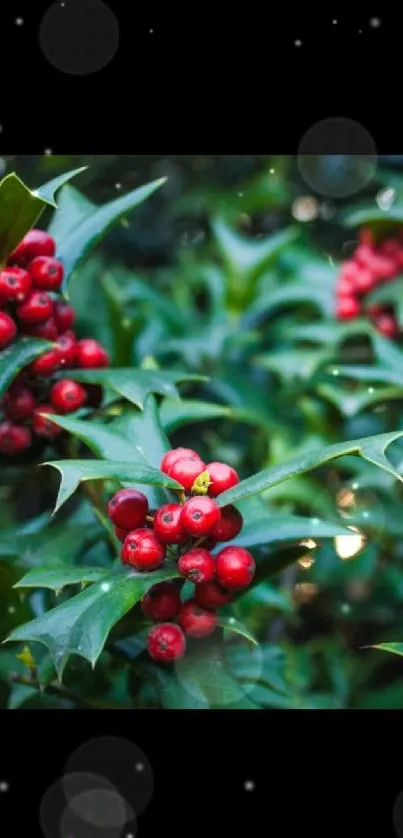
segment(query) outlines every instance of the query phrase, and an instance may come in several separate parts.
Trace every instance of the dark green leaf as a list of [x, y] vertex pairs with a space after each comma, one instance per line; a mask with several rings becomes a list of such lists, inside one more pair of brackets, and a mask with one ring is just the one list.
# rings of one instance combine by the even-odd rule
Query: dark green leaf
[[18, 373], [38, 357], [48, 351], [53, 345], [47, 341], [35, 338], [23, 338], [7, 348], [2, 350], [0, 354], [0, 399]]
[[112, 628], [145, 594], [152, 585], [177, 577], [176, 567], [147, 574], [140, 574], [121, 569], [112, 573], [102, 581], [92, 584], [82, 592], [38, 618], [14, 630], [8, 637], [6, 642], [14, 641], [35, 642], [44, 644], [50, 652], [60, 679], [68, 658], [74, 654], [87, 659], [94, 667]]
[[165, 183], [165, 178], [152, 182], [112, 201], [96, 208], [93, 212], [80, 220], [76, 225], [58, 244], [58, 257], [63, 263], [65, 270], [64, 288], [66, 287], [70, 276], [79, 263], [118, 220], [124, 215], [132, 211], [155, 192], [161, 186]]
[[0, 183], [0, 265], [5, 263], [8, 256], [21, 241], [26, 233], [36, 224], [45, 208], [49, 205], [55, 207], [54, 198], [57, 189], [83, 169], [76, 169], [53, 180], [49, 183], [37, 190], [30, 190], [14, 172], [6, 176]]
[[267, 509], [263, 519], [247, 521], [239, 535], [231, 541], [231, 545], [241, 546], [248, 548], [266, 545], [266, 546], [309, 539], [316, 539], [333, 538], [338, 535], [352, 533], [341, 524], [323, 521], [316, 518], [306, 518], [301, 516], [284, 514], [273, 509]]
[[89, 449], [99, 456], [105, 459], [116, 460], [124, 460], [127, 462], [137, 462], [143, 459], [136, 446], [135, 441], [131, 442], [113, 429], [112, 424], [107, 426], [95, 421], [87, 421], [79, 419], [75, 419], [65, 416], [51, 416], [52, 421], [79, 439], [87, 445]]
[[265, 470], [243, 481], [233, 488], [219, 496], [218, 501], [220, 506], [235, 504], [251, 495], [258, 494], [296, 475], [304, 473], [346, 455], [356, 455], [386, 471], [402, 482], [403, 478], [396, 471], [391, 463], [387, 458], [385, 452], [394, 441], [403, 437], [403, 431], [396, 431], [391, 433], [378, 435], [328, 446], [304, 454], [289, 461]]
[[57, 469], [61, 475], [61, 483], [54, 512], [54, 515], [76, 490], [81, 482], [86, 481], [109, 479], [121, 483], [133, 483], [149, 485], [180, 491], [182, 487], [178, 483], [159, 471], [141, 463], [134, 463], [97, 460], [61, 460], [43, 464]]
[[77, 566], [78, 567], [67, 567], [53, 568], [39, 567], [30, 571], [20, 580], [14, 586], [14, 588], [47, 588], [58, 593], [66, 586], [100, 581], [109, 575], [107, 568], [101, 568]]
[[186, 381], [206, 381], [205, 377], [182, 371], [136, 370], [131, 368], [115, 369], [109, 369], [80, 370], [74, 373], [75, 381], [98, 384], [116, 393], [120, 398], [124, 398], [139, 408], [143, 410], [145, 401], [148, 395], [153, 394], [178, 396], [176, 384]]

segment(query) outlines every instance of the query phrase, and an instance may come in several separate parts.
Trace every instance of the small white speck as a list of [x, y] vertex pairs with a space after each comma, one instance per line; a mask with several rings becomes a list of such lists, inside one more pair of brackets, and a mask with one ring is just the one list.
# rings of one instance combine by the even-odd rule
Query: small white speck
[[245, 791], [250, 791], [248, 792], [255, 790], [255, 784], [254, 782], [249, 780], [244, 783], [244, 787]]
[[370, 515], [371, 514], [367, 511], [364, 511], [363, 514], [363, 518], [368, 519]]
[[136, 763], [135, 767], [136, 771], [140, 772], [144, 771], [145, 766], [144, 765], [143, 763]]
[[369, 23], [372, 29], [373, 28], [378, 28], [380, 27], [382, 22], [380, 18], [375, 17], [370, 19]]
[[353, 483], [352, 485], [352, 489], [355, 491], [357, 491], [359, 488], [359, 484], [357, 483]]
[[236, 621], [235, 620], [233, 617], [230, 617], [228, 621], [230, 623], [228, 624], [234, 625]]
[[317, 518], [312, 518], [312, 525], [317, 526], [320, 524], [320, 520]]
[[294, 45], [297, 47], [301, 47], [302, 45], [302, 41], [298, 39], [294, 41]]
[[101, 584], [101, 587], [102, 591], [107, 592], [110, 590], [110, 584], [106, 582], [105, 582]]
[[123, 187], [122, 186], [120, 182], [116, 182], [118, 183], [115, 183], [115, 187], [118, 191], [119, 190]]
[[154, 32], [153, 28], [152, 30], [151, 28], [149, 31], [150, 34], [153, 34]]
[[24, 23], [24, 19], [21, 17], [17, 17], [15, 20], [15, 24], [18, 26], [22, 26]]
[[358, 30], [358, 33], [361, 34], [362, 34], [362, 30]]
[[47, 156], [51, 156], [53, 152], [52, 151], [51, 149], [45, 149], [44, 154]]
[[332, 372], [332, 373], [334, 376], [338, 376], [339, 375], [339, 371], [338, 369], [334, 369]]
[[9, 606], [8, 609], [8, 613], [12, 614], [15, 613], [16, 610], [14, 606]]
[[9, 787], [9, 783], [5, 781], [1, 781], [0, 784], [0, 793], [4, 793], [8, 791], [10, 786]]
[[275, 173], [275, 169], [273, 168], [272, 167], [269, 171], [269, 174], [273, 175]]
[[338, 23], [337, 19], [335, 19], [332, 21], [333, 25], [336, 25]]
[[375, 391], [373, 387], [369, 387], [368, 389], [368, 393], [371, 394], [373, 394]]
[[242, 198], [244, 195], [244, 193], [243, 192], [239, 192], [238, 195], [238, 197]]

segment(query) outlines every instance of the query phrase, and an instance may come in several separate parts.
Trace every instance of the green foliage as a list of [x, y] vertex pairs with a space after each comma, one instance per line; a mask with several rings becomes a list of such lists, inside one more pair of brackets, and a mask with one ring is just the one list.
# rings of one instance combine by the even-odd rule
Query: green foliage
[[[402, 602], [403, 346], [381, 337], [365, 319], [348, 323], [335, 322], [335, 287], [339, 263], [351, 253], [356, 228], [369, 222], [376, 234], [400, 235], [402, 196], [400, 179], [380, 170], [362, 205], [353, 198], [327, 220], [323, 211], [317, 221], [303, 223], [290, 208], [296, 197], [308, 194], [289, 159], [261, 160], [259, 170], [239, 186], [227, 188], [205, 176], [183, 193], [177, 185], [143, 169], [138, 182], [147, 184], [133, 190], [133, 178], [125, 183], [125, 161], [103, 161], [101, 175], [121, 166], [114, 178], [124, 186], [118, 199], [92, 166], [82, 176], [86, 195], [66, 182], [83, 170], [76, 159], [62, 164], [72, 169], [33, 193], [13, 174], [0, 183], [0, 208], [7, 193], [9, 212], [2, 213], [0, 232], [3, 261], [25, 232], [58, 202], [49, 226], [66, 271], [65, 289], [78, 311], [78, 332], [104, 341], [112, 357], [111, 369], [76, 371], [75, 380], [104, 387], [102, 406], [52, 418], [65, 433], [28, 464], [6, 462], [0, 481], [0, 584], [2, 592], [0, 698], [9, 709], [40, 707], [207, 709], [357, 709], [401, 706]], [[178, 500], [180, 486], [160, 471], [161, 459], [169, 448], [181, 445], [195, 449], [207, 464], [221, 459], [238, 470], [241, 482], [218, 498], [219, 505], [237, 504], [245, 527], [232, 543], [252, 551], [258, 569], [252, 586], [219, 613], [219, 627], [211, 639], [190, 641], [185, 658], [169, 668], [152, 663], [145, 650], [148, 628], [139, 603], [152, 584], [179, 576], [170, 557], [158, 571], [141, 575], [120, 565], [120, 544], [106, 515], [107, 500], [118, 487], [135, 486], [146, 494], [151, 508]], [[20, 371], [49, 347], [47, 342], [24, 339], [0, 354], [0, 389], [3, 393]], [[393, 303], [403, 326], [402, 279], [374, 291], [370, 302]], [[386, 184], [398, 193], [387, 212], [374, 198]], [[30, 654], [34, 663], [32, 686], [24, 683]], [[33, 509], [27, 504], [33, 485], [38, 500]], [[184, 174], [187, 161], [173, 163]], [[192, 595], [185, 582], [181, 597]], [[168, 229], [161, 233], [160, 212]]]

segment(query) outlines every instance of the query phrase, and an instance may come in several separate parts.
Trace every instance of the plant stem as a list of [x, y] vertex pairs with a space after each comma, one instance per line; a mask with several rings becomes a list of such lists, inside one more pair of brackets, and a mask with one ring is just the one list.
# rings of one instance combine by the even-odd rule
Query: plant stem
[[81, 709], [93, 709], [93, 706], [88, 702], [66, 688], [63, 687], [56, 684], [41, 685], [37, 680], [13, 674], [10, 678], [14, 683], [33, 688], [39, 692], [43, 692], [49, 695], [53, 695], [59, 698], [68, 700], [76, 704]]

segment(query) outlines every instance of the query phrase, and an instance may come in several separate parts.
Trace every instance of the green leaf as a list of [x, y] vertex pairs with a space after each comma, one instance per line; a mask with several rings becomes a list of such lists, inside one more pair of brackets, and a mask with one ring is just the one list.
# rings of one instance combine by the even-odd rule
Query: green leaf
[[30, 571], [20, 580], [14, 586], [14, 588], [47, 588], [58, 593], [66, 586], [100, 581], [104, 579], [109, 573], [108, 569], [91, 567], [75, 566], [77, 567], [63, 567], [57, 568], [39, 567]]
[[176, 399], [172, 398], [163, 400], [160, 409], [160, 415], [162, 424], [166, 432], [170, 433], [188, 424], [196, 422], [198, 423], [223, 417], [230, 418], [233, 410], [223, 405], [197, 401]]
[[145, 399], [152, 394], [178, 396], [176, 384], [187, 381], [205, 381], [206, 377], [189, 373], [185, 371], [164, 371], [126, 368], [116, 369], [109, 369], [79, 370], [74, 372], [74, 380], [81, 382], [98, 384], [109, 389], [120, 397], [126, 399], [140, 409], [144, 409]]
[[207, 700], [209, 708], [244, 709], [256, 709], [255, 705], [249, 700], [241, 686], [232, 675], [224, 659], [222, 646], [202, 644], [203, 648], [199, 647], [187, 653], [185, 657], [176, 663], [176, 676], [184, 687], [195, 700]]
[[297, 228], [286, 229], [259, 240], [248, 239], [237, 232], [222, 218], [217, 217], [213, 222], [212, 229], [223, 256], [230, 270], [240, 277], [249, 278], [254, 276], [271, 262], [278, 257], [280, 253], [298, 237], [299, 233]]
[[136, 462], [142, 459], [140, 452], [137, 450], [135, 441], [131, 442], [113, 429], [112, 424], [107, 426], [95, 421], [87, 421], [79, 419], [75, 419], [65, 416], [54, 416], [52, 413], [52, 421], [85, 443], [91, 451], [101, 458], [112, 460], [124, 460], [127, 462]]
[[59, 249], [59, 245], [68, 234], [87, 216], [95, 210], [97, 206], [79, 191], [70, 185], [66, 185], [62, 189], [58, 198], [58, 211], [54, 214], [48, 229], [49, 234], [53, 237], [56, 243], [56, 253]]
[[22, 370], [39, 356], [47, 352], [54, 345], [47, 341], [35, 338], [23, 338], [7, 348], [2, 350], [0, 354], [0, 399], [11, 383], [18, 374]]
[[403, 643], [387, 643], [383, 644], [379, 644], [369, 647], [371, 648], [392, 653], [399, 656], [403, 656]]
[[115, 462], [99, 460], [61, 460], [43, 464], [58, 469], [61, 475], [61, 483], [54, 511], [54, 515], [77, 489], [80, 483], [84, 481], [109, 479], [121, 483], [133, 483], [149, 485], [180, 491], [182, 487], [178, 483], [156, 469], [152, 468], [141, 463]]
[[24, 641], [42, 643], [47, 647], [54, 662], [60, 680], [68, 658], [74, 654], [82, 657], [89, 661], [94, 668], [110, 632], [113, 627], [145, 594], [152, 585], [178, 577], [176, 568], [163, 570], [146, 574], [140, 574], [121, 568], [102, 580], [93, 584], [77, 595], [36, 619], [15, 629], [8, 637], [6, 642]]
[[54, 199], [56, 191], [65, 183], [84, 169], [76, 169], [57, 178], [37, 190], [30, 190], [14, 172], [6, 176], [0, 183], [0, 265], [4, 264], [10, 252], [14, 250], [26, 234], [37, 222], [47, 206], [56, 207]]
[[132, 440], [135, 445], [136, 456], [137, 460], [158, 469], [164, 456], [171, 448], [169, 441], [161, 425], [157, 402], [154, 397], [148, 396], [143, 410], [135, 410], [131, 408], [126, 410], [109, 425], [110, 429], [121, 437]]
[[341, 215], [340, 219], [344, 225], [349, 228], [360, 227], [369, 224], [379, 224], [385, 227], [395, 224], [401, 224], [403, 221], [403, 204], [393, 203], [388, 210], [381, 210], [376, 204], [366, 204], [354, 210], [348, 210]]
[[266, 469], [243, 481], [236, 486], [222, 494], [218, 499], [219, 507], [238, 503], [254, 494], [258, 494], [290, 478], [309, 471], [334, 460], [347, 455], [356, 455], [386, 471], [402, 482], [403, 478], [398, 474], [385, 454], [386, 449], [395, 441], [403, 437], [403, 431], [393, 432], [341, 443], [329, 446], [308, 452], [285, 463]]
[[230, 633], [234, 633], [239, 635], [250, 642], [257, 647], [258, 642], [248, 630], [240, 621], [235, 618], [231, 616], [228, 617], [219, 615], [218, 623], [218, 627], [219, 627]]
[[150, 196], [167, 181], [163, 178], [136, 189], [127, 194], [96, 208], [93, 212], [83, 217], [72, 230], [68, 231], [65, 237], [58, 241], [58, 257], [63, 263], [65, 271], [64, 288], [66, 288], [71, 275], [79, 263], [123, 215], [132, 211]]
[[231, 540], [231, 545], [249, 548], [261, 546], [269, 546], [308, 539], [318, 539], [333, 538], [339, 535], [351, 535], [351, 531], [341, 524], [324, 521], [314, 518], [306, 518], [302, 516], [280, 513], [274, 509], [267, 509], [263, 519], [249, 520], [245, 523], [241, 532], [235, 539]]

